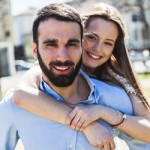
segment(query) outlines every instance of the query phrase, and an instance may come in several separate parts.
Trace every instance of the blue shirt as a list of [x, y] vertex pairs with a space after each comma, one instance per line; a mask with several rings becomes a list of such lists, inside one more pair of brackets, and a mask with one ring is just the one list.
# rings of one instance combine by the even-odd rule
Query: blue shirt
[[[82, 132], [76, 131], [65, 125], [52, 121], [42, 118], [18, 107], [12, 103], [12, 92], [6, 96], [0, 104], [0, 150], [14, 150], [17, 142], [20, 137], [26, 150], [98, 150], [98, 148], [92, 147], [87, 140], [85, 136]], [[110, 85], [100, 81], [94, 80], [96, 79], [91, 79], [85, 74], [81, 71], [81, 73], [87, 81], [91, 89], [90, 95], [87, 100], [82, 101], [81, 103], [88, 104], [102, 104], [122, 111], [127, 114], [132, 115], [133, 111], [131, 103], [127, 95], [124, 90], [119, 87]], [[51, 96], [59, 101], [63, 102], [64, 100], [55, 92], [42, 80], [40, 87], [43, 92]], [[120, 132], [118, 131], [113, 132], [112, 127], [106, 123], [101, 121], [101, 123], [107, 127], [113, 135], [116, 142], [120, 142], [119, 138]]]

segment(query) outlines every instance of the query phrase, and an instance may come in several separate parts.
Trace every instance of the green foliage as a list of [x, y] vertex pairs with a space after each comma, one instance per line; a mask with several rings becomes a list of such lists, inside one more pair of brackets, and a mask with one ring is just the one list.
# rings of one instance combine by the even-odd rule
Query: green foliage
[[144, 74], [138, 74], [139, 78], [143, 79], [147, 79], [150, 78], [150, 73], [146, 73]]

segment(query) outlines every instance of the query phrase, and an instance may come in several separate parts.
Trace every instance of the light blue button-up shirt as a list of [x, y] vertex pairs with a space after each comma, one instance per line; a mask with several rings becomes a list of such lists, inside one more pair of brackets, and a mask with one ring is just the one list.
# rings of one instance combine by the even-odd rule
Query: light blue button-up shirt
[[[52, 121], [42, 118], [18, 107], [12, 103], [12, 92], [6, 96], [0, 104], [0, 150], [14, 150], [17, 142], [20, 137], [26, 150], [98, 150], [98, 148], [92, 147], [87, 140], [85, 136], [82, 132], [76, 131], [65, 125]], [[119, 87], [110, 85], [100, 81], [94, 79], [90, 79], [86, 74], [84, 74], [81, 70], [80, 74], [81, 73], [87, 81], [91, 89], [90, 95], [87, 100], [80, 102], [86, 104], [102, 104], [116, 109], [124, 112], [127, 114], [132, 115], [133, 113], [132, 106], [128, 96], [127, 95], [124, 90]], [[41, 79], [41, 83], [40, 87], [43, 92], [51, 96], [57, 100], [63, 102], [64, 100], [55, 92]], [[102, 124], [108, 128], [114, 137], [114, 139], [118, 147], [121, 141], [119, 136], [121, 132], [120, 131], [114, 132], [111, 126], [106, 123], [101, 121]], [[132, 145], [132, 140], [128, 143]], [[142, 144], [142, 148], [145, 150], [145, 146], [144, 148]], [[124, 135], [123, 138], [127, 139]], [[121, 150], [120, 148], [117, 150]]]

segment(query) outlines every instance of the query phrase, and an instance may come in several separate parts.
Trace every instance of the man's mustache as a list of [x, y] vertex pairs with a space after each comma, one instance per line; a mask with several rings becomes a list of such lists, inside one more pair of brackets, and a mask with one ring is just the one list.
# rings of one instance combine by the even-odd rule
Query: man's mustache
[[67, 61], [63, 62], [59, 61], [51, 61], [53, 62], [49, 63], [49, 66], [73, 66], [75, 64], [71, 61]]

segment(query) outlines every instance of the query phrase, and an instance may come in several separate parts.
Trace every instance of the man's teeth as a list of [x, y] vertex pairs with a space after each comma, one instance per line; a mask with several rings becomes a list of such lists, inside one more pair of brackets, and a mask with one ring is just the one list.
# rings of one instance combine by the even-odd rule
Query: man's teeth
[[66, 70], [70, 67], [66, 66], [68, 67], [64, 66], [59, 67], [61, 66], [55, 66], [56, 69], [61, 70]]
[[93, 54], [89, 53], [89, 55], [95, 59], [99, 59], [100, 57], [101, 56], [97, 56]]

